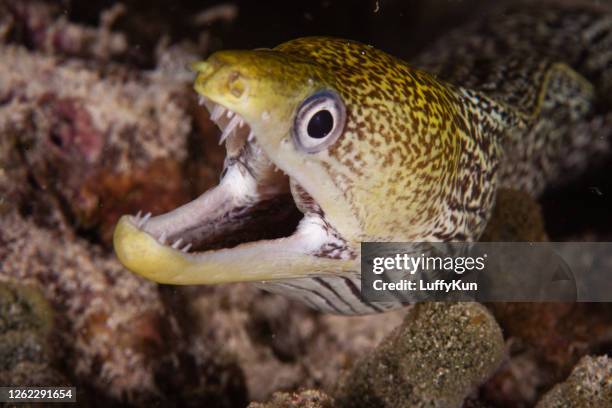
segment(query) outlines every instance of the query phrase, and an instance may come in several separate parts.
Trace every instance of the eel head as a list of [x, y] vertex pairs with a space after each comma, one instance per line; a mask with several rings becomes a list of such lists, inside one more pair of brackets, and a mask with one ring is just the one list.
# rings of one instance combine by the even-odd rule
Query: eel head
[[456, 164], [456, 142], [451, 133], [437, 127], [433, 113], [454, 109], [443, 104], [448, 98], [446, 90], [434, 80], [390, 56], [369, 46], [345, 40], [325, 38], [306, 38], [292, 41], [271, 49], [217, 52], [204, 61], [193, 64], [197, 74], [194, 87], [201, 101], [221, 130], [227, 153], [220, 184], [193, 201], [168, 213], [153, 217], [123, 216], [115, 229], [114, 244], [119, 260], [130, 270], [158, 282], [174, 284], [207, 284], [243, 281], [263, 281], [359, 273], [360, 241], [431, 239], [431, 232], [444, 216], [442, 203], [445, 189], [452, 181]]

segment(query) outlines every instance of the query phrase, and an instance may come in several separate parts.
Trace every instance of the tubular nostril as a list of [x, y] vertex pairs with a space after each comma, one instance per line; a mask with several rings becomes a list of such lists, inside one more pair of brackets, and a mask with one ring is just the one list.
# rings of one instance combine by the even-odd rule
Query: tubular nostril
[[205, 61], [198, 61], [191, 64], [191, 69], [196, 72], [205, 74], [212, 69], [211, 65], [209, 62]]
[[191, 67], [197, 74], [194, 84], [195, 90], [203, 89], [207, 81], [218, 71], [219, 65], [212, 62], [206, 61], [192, 63]]

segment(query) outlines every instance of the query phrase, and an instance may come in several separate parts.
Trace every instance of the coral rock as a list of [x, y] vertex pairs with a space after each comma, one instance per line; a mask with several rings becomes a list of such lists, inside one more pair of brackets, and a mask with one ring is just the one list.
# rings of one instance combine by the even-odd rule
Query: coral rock
[[50, 305], [44, 298], [43, 294], [34, 287], [29, 286], [0, 283], [0, 386], [18, 385], [23, 386], [39, 386], [66, 385], [70, 384], [55, 370], [51, 350], [51, 333], [53, 325], [54, 314]]
[[[79, 229], [95, 230], [107, 244], [117, 220], [122, 213], [136, 209], [158, 213], [170, 210], [191, 199], [202, 190], [195, 191], [189, 182], [190, 176], [202, 173], [197, 166], [189, 174], [186, 162], [190, 154], [198, 155], [188, 144], [199, 138], [193, 129], [192, 113], [194, 98], [187, 81], [180, 81], [156, 71], [144, 73], [122, 65], [96, 65], [77, 60], [68, 60], [33, 52], [21, 47], [0, 45], [3, 62], [0, 66], [0, 131], [2, 142], [0, 156], [12, 156], [12, 162], [1, 162], [5, 176], [13, 181], [11, 189], [4, 194], [21, 208], [31, 206], [32, 194], [48, 193], [71, 223]], [[197, 165], [207, 167], [206, 163], [199, 161]], [[17, 153], [6, 153], [12, 149]]]
[[504, 343], [501, 330], [490, 313], [478, 303], [420, 303], [410, 310], [403, 324], [390, 335], [370, 354], [366, 356], [346, 376], [340, 383], [336, 398], [339, 407], [366, 407], [370, 408], [387, 407], [459, 407], [470, 393], [487, 379], [499, 365], [504, 355]]
[[247, 408], [333, 408], [333, 401], [329, 396], [322, 392], [317, 390], [305, 390], [298, 393], [275, 393], [270, 401], [266, 403], [251, 403]]
[[164, 288], [168, 298], [174, 303], [169, 308], [183, 318], [178, 320], [185, 331], [197, 338], [207, 338], [211, 343], [222, 345], [224, 350], [235, 356], [243, 371], [251, 401], [267, 401], [276, 390], [291, 391], [300, 388], [320, 388], [326, 392], [334, 387], [339, 371], [353, 365], [360, 355], [369, 351], [400, 323], [406, 311], [400, 310], [378, 315], [352, 317], [323, 315], [284, 297], [264, 292], [247, 284], [224, 285], [178, 288]]
[[580, 361], [566, 381], [556, 386], [544, 396], [542, 400], [537, 404], [537, 408], [561, 408], [570, 407], [574, 408], [601, 407], [608, 407], [612, 406], [612, 360], [606, 356], [597, 357], [585, 356]]
[[[45, 302], [29, 295], [28, 308], [36, 313], [17, 312], [26, 304], [0, 288], [0, 325], [8, 331], [0, 339], [0, 371], [12, 370], [0, 379], [24, 379], [33, 374], [31, 370], [49, 360], [60, 361], [71, 383], [116, 402], [121, 401], [139, 405], [175, 401], [188, 404], [206, 397], [218, 407], [227, 407], [247, 402], [242, 372], [231, 357], [225, 356], [209, 343], [196, 345], [179, 330], [162, 302], [156, 285], [124, 270], [113, 257], [81, 238], [76, 237], [65, 224], [53, 231], [38, 226], [30, 220], [22, 218], [14, 211], [8, 211], [0, 220], [0, 282], [18, 282], [40, 288], [55, 314], [53, 330], [54, 346], [48, 353], [31, 327], [39, 327], [38, 332], [50, 330]], [[172, 382], [178, 378], [184, 379], [176, 384]]]

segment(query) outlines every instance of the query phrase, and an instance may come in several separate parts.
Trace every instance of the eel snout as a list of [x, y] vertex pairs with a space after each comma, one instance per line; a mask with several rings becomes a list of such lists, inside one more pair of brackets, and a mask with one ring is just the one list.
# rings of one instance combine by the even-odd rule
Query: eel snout
[[[314, 273], [325, 274], [348, 269], [354, 270], [352, 263], [354, 255], [349, 252], [346, 244], [325, 220], [320, 212], [301, 213], [298, 209], [305, 211], [316, 210], [317, 206], [310, 197], [271, 162], [257, 145], [257, 139], [250, 127], [239, 115], [205, 98], [199, 101], [208, 108], [211, 118], [221, 128], [221, 143], [226, 142], [227, 155], [222, 178], [219, 184], [196, 199], [170, 212], [153, 217], [149, 214], [122, 217], [115, 230], [114, 245], [119, 260], [129, 269], [150, 279], [164, 283], [183, 284], [258, 281], [293, 278]], [[351, 267], [343, 265], [343, 261], [351, 261]]]

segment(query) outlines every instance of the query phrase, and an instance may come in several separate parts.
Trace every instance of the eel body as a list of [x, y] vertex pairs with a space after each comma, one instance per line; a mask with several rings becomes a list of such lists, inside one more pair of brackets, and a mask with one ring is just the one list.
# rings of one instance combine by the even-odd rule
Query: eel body
[[228, 152], [219, 185], [174, 211], [153, 217], [123, 216], [114, 236], [116, 254], [128, 269], [159, 282], [174, 284], [206, 284], [251, 281], [266, 289], [296, 298], [322, 311], [344, 314], [378, 313], [392, 306], [364, 301], [360, 296], [359, 261], [361, 241], [477, 241], [493, 208], [496, 188], [502, 186], [539, 194], [550, 185], [561, 183], [610, 151], [612, 88], [612, 14], [601, 7], [523, 4], [449, 34], [409, 64], [367, 45], [343, 39], [312, 37], [293, 40], [271, 49], [218, 52], [196, 65], [195, 89], [221, 131]]

